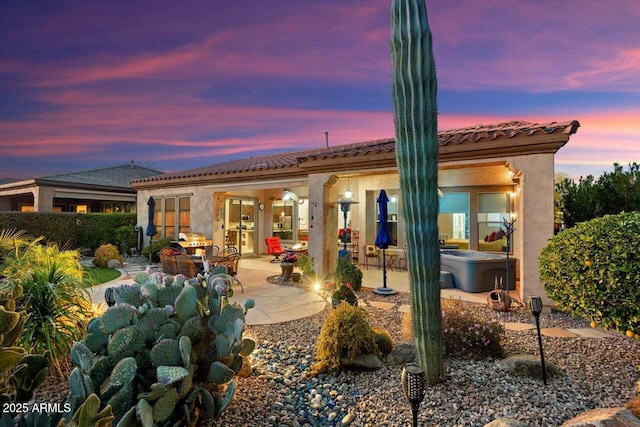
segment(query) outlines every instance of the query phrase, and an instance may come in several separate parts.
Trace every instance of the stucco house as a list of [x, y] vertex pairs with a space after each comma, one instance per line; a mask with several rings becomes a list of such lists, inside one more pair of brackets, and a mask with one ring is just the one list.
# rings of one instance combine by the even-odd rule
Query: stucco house
[[[377, 228], [376, 198], [381, 188], [389, 195], [390, 230], [397, 248], [402, 248], [404, 228], [394, 138], [316, 149], [247, 158], [133, 181], [132, 185], [138, 192], [138, 223], [146, 225], [146, 202], [151, 195], [156, 201], [156, 223], [159, 237], [177, 238], [179, 232], [202, 233], [220, 247], [230, 244], [237, 246], [244, 255], [266, 253], [265, 237], [279, 236], [285, 244], [307, 239], [309, 250], [320, 273], [330, 274], [334, 269], [339, 250], [338, 231], [345, 226], [337, 200], [345, 198], [348, 189], [353, 195], [347, 226], [352, 232], [352, 250], [361, 252], [363, 244], [374, 244]], [[554, 231], [554, 155], [578, 129], [579, 121], [536, 123], [518, 121], [476, 126], [439, 132], [440, 145], [438, 186], [443, 195], [440, 201], [439, 231], [441, 240], [474, 250], [505, 251], [500, 242], [489, 246], [486, 238], [499, 229], [504, 218], [516, 218], [511, 255], [517, 259], [517, 290], [523, 300], [532, 295], [545, 295], [538, 278], [537, 256]]]
[[129, 184], [133, 180], [162, 174], [162, 171], [136, 165], [131, 162], [110, 167], [72, 172], [23, 180], [6, 180], [0, 183], [0, 211], [41, 212], [67, 212], [88, 213], [135, 212], [136, 206], [136, 190]]

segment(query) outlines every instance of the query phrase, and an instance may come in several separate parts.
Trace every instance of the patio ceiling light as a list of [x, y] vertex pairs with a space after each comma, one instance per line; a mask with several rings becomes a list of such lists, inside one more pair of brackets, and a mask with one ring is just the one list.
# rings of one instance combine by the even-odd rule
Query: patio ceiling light
[[299, 197], [293, 192], [288, 189], [284, 189], [284, 193], [283, 198], [284, 201], [293, 200], [297, 202], [299, 202]]

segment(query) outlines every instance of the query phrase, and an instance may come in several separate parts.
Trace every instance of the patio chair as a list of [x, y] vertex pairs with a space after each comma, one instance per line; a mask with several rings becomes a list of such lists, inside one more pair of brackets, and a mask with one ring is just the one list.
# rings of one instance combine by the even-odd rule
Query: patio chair
[[202, 268], [187, 255], [181, 254], [176, 254], [175, 258], [177, 265], [177, 274], [182, 274], [189, 278], [196, 277], [198, 273], [202, 271]]
[[276, 237], [269, 237], [264, 239], [267, 246], [267, 250], [268, 254], [276, 256], [270, 261], [273, 263], [281, 261], [279, 257], [286, 251], [282, 248], [280, 242], [280, 238]]
[[397, 263], [398, 269], [408, 270], [408, 266], [407, 259], [408, 261], [407, 250], [407, 244], [405, 241], [403, 248], [403, 255], [398, 258], [398, 262]]
[[220, 266], [222, 265], [227, 267], [227, 272], [233, 279], [234, 283], [239, 284], [243, 293], [244, 293], [243, 285], [242, 284], [237, 277], [239, 260], [241, 257], [241, 255], [237, 253], [233, 253], [226, 256], [217, 262], [215, 266]]
[[374, 245], [363, 245], [364, 259], [364, 263], [365, 267], [368, 271], [368, 265], [370, 260], [377, 259], [378, 269], [380, 269], [380, 253], [378, 248]]
[[205, 249], [205, 258], [209, 260], [211, 260], [215, 257], [219, 256], [220, 252], [220, 248], [216, 245], [210, 245], [212, 246], [207, 246]]
[[161, 265], [162, 273], [170, 275], [174, 275], [178, 274], [178, 270], [176, 258], [175, 258], [177, 254], [182, 254], [180, 250], [170, 247], [166, 247], [161, 249], [158, 254], [160, 259]]
[[225, 257], [232, 254], [237, 254], [238, 252], [237, 248], [234, 246], [229, 246], [231, 247], [227, 247], [220, 250], [216, 256], [219, 257]]

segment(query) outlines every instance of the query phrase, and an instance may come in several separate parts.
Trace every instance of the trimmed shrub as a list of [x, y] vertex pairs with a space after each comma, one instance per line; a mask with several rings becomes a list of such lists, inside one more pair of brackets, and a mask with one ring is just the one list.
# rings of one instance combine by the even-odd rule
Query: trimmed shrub
[[14, 212], [0, 212], [0, 229], [11, 229], [24, 230], [31, 236], [43, 236], [46, 242], [54, 242], [63, 248], [88, 248], [93, 250], [105, 243], [118, 244], [115, 231], [122, 226], [134, 227], [137, 219], [135, 213], [93, 213], [89, 214], [69, 213]]
[[321, 329], [317, 344], [316, 364], [312, 365], [311, 372], [312, 376], [327, 371], [337, 371], [342, 368], [341, 357], [353, 358], [361, 354], [380, 354], [377, 347], [375, 334], [367, 319], [367, 313], [359, 308], [342, 302], [328, 315]]
[[[160, 262], [158, 252], [162, 249], [171, 245], [171, 239], [160, 239], [158, 240], [154, 240], [151, 245], [152, 261], [155, 262]], [[142, 255], [149, 257], [150, 246], [146, 245], [142, 250]]]
[[557, 304], [559, 308], [577, 316], [594, 321], [607, 329], [615, 329], [623, 332], [627, 331], [640, 332], [640, 243], [640, 211], [600, 217], [563, 231], [553, 237], [541, 252], [539, 259], [539, 277], [547, 293]]
[[101, 268], [109, 268], [109, 260], [117, 260], [121, 266], [124, 260], [120, 255], [117, 247], [111, 244], [107, 244], [101, 246], [96, 250], [93, 261], [94, 265]]
[[[442, 300], [443, 337], [446, 355], [460, 357], [478, 359], [489, 357], [502, 357], [503, 349], [501, 345], [501, 337], [504, 331], [499, 323], [482, 319], [466, 310], [463, 304], [458, 301], [450, 300]], [[402, 328], [402, 337], [413, 340], [411, 313], [407, 312], [403, 319]]]

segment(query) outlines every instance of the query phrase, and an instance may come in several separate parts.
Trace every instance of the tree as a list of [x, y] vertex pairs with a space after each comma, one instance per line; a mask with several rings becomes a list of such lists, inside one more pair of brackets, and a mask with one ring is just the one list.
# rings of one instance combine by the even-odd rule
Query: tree
[[424, 0], [392, 0], [391, 15], [392, 36], [391, 49], [393, 68], [393, 83], [392, 87], [396, 141], [396, 156], [399, 170], [401, 194], [405, 203], [403, 213], [406, 226], [406, 237], [408, 245], [408, 261], [411, 295], [413, 328], [418, 354], [418, 362], [425, 371], [427, 384], [434, 384], [442, 380], [444, 347], [443, 343], [439, 277], [440, 271], [437, 218], [438, 214], [438, 197], [437, 182], [438, 162], [437, 109], [436, 105], [437, 83], [431, 37]]
[[556, 202], [556, 207], [561, 211], [564, 222], [567, 227], [571, 227], [578, 223], [609, 214], [616, 214], [624, 212], [640, 211], [640, 165], [634, 162], [629, 164], [629, 170], [625, 172], [621, 165], [614, 163], [614, 171], [610, 173], [605, 172], [597, 181], [591, 174], [585, 178], [581, 177], [577, 183], [569, 178], [565, 178], [556, 183], [556, 192], [559, 196]]

